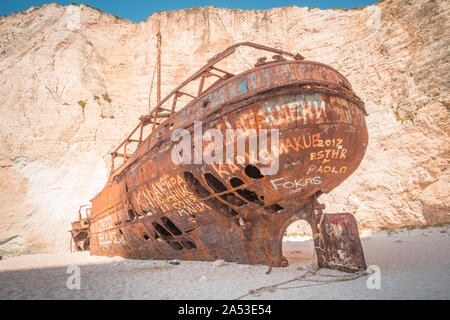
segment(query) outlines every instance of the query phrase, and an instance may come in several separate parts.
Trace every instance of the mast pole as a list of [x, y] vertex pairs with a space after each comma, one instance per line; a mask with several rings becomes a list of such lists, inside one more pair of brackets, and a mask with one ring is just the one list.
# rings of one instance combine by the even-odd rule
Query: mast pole
[[157, 37], [157, 103], [158, 105], [161, 101], [161, 34], [158, 30]]

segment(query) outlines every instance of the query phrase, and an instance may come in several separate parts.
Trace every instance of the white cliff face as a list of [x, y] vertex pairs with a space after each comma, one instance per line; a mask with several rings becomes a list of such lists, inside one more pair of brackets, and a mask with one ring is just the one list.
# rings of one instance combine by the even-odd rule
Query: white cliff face
[[[369, 146], [363, 162], [355, 173], [331, 193], [320, 197], [327, 205], [327, 212], [353, 212], [362, 228], [440, 223], [450, 221], [449, 155], [450, 19], [450, 3], [443, 0], [387, 1], [358, 10], [324, 10], [293, 7], [277, 8], [263, 11], [222, 9], [209, 7], [155, 13], [142, 23], [134, 23], [83, 5], [62, 7], [56, 4], [35, 7], [0, 19], [0, 241], [19, 234], [31, 250], [68, 250], [70, 222], [76, 218], [78, 206], [86, 203], [103, 187], [109, 172], [109, 154], [138, 122], [138, 117], [148, 112], [150, 87], [152, 107], [156, 100], [156, 79], [152, 82], [156, 59], [156, 32], [160, 29], [162, 36], [162, 96], [167, 93], [216, 54], [236, 42], [249, 41], [303, 54], [308, 59], [329, 64], [348, 78], [354, 90], [365, 102], [368, 113]], [[251, 67], [262, 53], [240, 48], [236, 56], [224, 66], [236, 71]]]

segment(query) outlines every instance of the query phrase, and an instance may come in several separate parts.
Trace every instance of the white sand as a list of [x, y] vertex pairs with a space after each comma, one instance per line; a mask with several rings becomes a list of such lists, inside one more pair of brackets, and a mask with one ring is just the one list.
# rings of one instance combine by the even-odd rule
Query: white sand
[[[0, 299], [234, 299], [242, 296], [255, 289], [289, 280], [303, 274], [310, 267], [313, 254], [311, 240], [284, 242], [286, 256], [290, 259], [291, 265], [285, 268], [273, 268], [270, 274], [266, 274], [268, 266], [255, 266], [229, 263], [213, 268], [213, 262], [195, 262], [179, 261], [180, 265], [173, 265], [166, 261], [129, 260], [120, 258], [90, 257], [88, 252], [69, 254], [39, 254], [3, 257], [0, 263]], [[363, 233], [362, 239], [367, 265], [379, 265], [381, 272], [381, 289], [367, 289], [367, 276], [362, 276], [355, 280], [331, 283], [313, 282], [318, 280], [327, 281], [339, 279], [325, 275], [337, 276], [344, 280], [349, 274], [326, 269], [319, 270], [318, 275], [307, 276], [304, 281], [291, 282], [271, 290], [258, 291], [243, 298], [259, 299], [450, 299], [450, 242], [448, 226], [422, 229], [368, 232]], [[79, 265], [81, 272], [81, 289], [68, 290], [66, 284], [69, 275], [66, 267], [70, 265]], [[313, 286], [298, 288], [305, 285]]]

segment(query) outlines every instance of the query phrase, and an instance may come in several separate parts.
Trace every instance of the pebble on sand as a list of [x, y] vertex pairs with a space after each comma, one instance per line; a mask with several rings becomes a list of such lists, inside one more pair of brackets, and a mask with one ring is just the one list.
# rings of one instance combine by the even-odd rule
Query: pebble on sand
[[220, 267], [226, 265], [225, 261], [223, 260], [216, 260], [213, 264], [213, 268], [215, 268]]

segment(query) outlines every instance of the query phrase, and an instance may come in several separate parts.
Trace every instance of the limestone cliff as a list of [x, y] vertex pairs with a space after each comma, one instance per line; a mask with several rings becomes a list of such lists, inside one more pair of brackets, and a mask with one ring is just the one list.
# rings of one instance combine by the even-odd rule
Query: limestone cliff
[[[138, 116], [146, 113], [156, 100], [155, 83], [150, 96], [156, 56], [156, 32], [160, 29], [162, 36], [162, 95], [166, 94], [216, 53], [237, 42], [249, 41], [303, 54], [306, 58], [331, 65], [347, 77], [358, 95], [365, 101], [368, 113], [369, 147], [365, 158], [356, 172], [333, 192], [320, 198], [327, 204], [327, 211], [349, 211], [355, 214], [362, 228], [426, 224], [450, 221], [449, 208], [449, 163], [450, 2], [443, 0], [393, 0], [354, 10], [325, 10], [295, 7], [276, 8], [269, 10], [235, 10], [207, 7], [156, 13], [141, 23], [134, 23], [83, 5], [60, 6], [56, 4], [35, 7], [0, 19], [0, 241], [19, 234], [22, 250], [67, 250], [69, 246], [68, 230], [79, 206], [86, 203], [104, 186], [109, 170], [109, 153], [137, 123]], [[254, 52], [241, 49], [227, 67], [238, 69], [252, 66], [258, 56]]]

